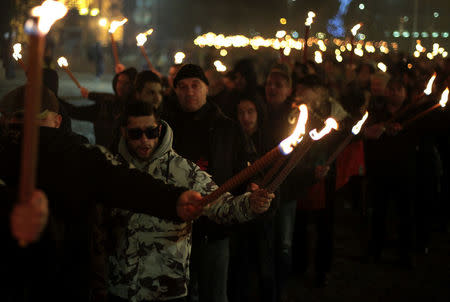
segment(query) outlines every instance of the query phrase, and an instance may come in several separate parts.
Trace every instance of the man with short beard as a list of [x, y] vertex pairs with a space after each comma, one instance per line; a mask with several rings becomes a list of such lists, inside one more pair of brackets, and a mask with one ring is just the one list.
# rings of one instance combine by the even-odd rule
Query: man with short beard
[[[113, 224], [117, 243], [113, 255], [109, 257], [110, 273], [109, 283], [110, 301], [184, 301], [188, 289], [191, 242], [192, 222], [180, 223], [162, 219], [152, 216], [113, 208]], [[193, 163], [179, 155], [172, 148], [173, 133], [169, 125], [159, 118], [158, 114], [149, 103], [135, 102], [127, 106], [121, 129], [122, 136], [119, 145], [119, 157], [141, 171], [146, 172], [168, 184], [186, 186], [206, 195], [214, 191], [217, 187], [210, 175], [203, 171]], [[268, 194], [265, 190], [259, 189], [253, 192], [234, 197], [228, 192], [205, 208], [203, 215], [218, 223], [228, 224], [248, 221], [269, 208], [273, 194]]]

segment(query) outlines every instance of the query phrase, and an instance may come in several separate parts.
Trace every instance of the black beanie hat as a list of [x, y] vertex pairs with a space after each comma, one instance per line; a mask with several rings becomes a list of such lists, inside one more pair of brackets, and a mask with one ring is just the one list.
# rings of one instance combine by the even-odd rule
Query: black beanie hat
[[187, 78], [197, 78], [201, 80], [207, 85], [209, 86], [209, 82], [200, 66], [192, 64], [187, 64], [183, 66], [182, 66], [180, 70], [177, 73], [175, 78], [174, 79], [173, 84], [175, 88], [176, 88], [179, 81], [184, 79]]

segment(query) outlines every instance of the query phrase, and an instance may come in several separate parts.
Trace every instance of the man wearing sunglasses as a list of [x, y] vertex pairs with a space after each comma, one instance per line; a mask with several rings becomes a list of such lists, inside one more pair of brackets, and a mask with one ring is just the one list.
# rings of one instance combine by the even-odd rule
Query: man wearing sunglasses
[[[186, 301], [190, 259], [192, 222], [180, 223], [151, 216], [113, 208], [113, 232], [116, 245], [112, 254], [109, 258], [109, 268], [108, 289], [110, 294], [109, 301]], [[158, 115], [150, 103], [138, 102], [127, 105], [121, 130], [122, 135], [119, 145], [119, 156], [139, 169], [168, 184], [186, 187], [206, 195], [214, 191], [217, 187], [210, 175], [203, 171], [195, 164], [177, 154], [172, 148], [173, 134], [169, 125], [164, 121], [159, 119]], [[204, 209], [203, 215], [220, 224], [230, 224], [248, 221], [269, 208], [273, 194], [269, 194], [264, 190], [258, 189], [252, 193], [247, 193], [234, 197], [228, 192]]]
[[[201, 196], [198, 192], [187, 191], [179, 186], [170, 185], [149, 175], [120, 162], [104, 147], [85, 144], [78, 137], [60, 130], [61, 117], [58, 113], [59, 105], [57, 98], [50, 90], [44, 87], [42, 93], [42, 102], [36, 121], [39, 126], [39, 144], [37, 159], [36, 187], [45, 192], [48, 197], [49, 217], [39, 240], [25, 248], [21, 248], [12, 236], [2, 237], [2, 250], [7, 260], [2, 265], [2, 271], [6, 277], [2, 282], [2, 301], [65, 301], [69, 302], [90, 301], [95, 289], [89, 279], [93, 270], [91, 242], [94, 222], [93, 213], [96, 204], [132, 210], [136, 212], [149, 214], [170, 220], [180, 221], [185, 220], [192, 221], [202, 213]], [[15, 191], [19, 185], [20, 179], [21, 144], [23, 132], [25, 85], [6, 94], [0, 101], [0, 179]], [[26, 239], [36, 236], [35, 232], [23, 232], [23, 225], [14, 224], [13, 235], [19, 230], [19, 238], [26, 234]], [[36, 220], [28, 218], [27, 223], [35, 224]], [[24, 211], [24, 206], [20, 205], [19, 212]], [[0, 197], [0, 202], [6, 202], [5, 198]], [[2, 223], [9, 223], [6, 218]]]

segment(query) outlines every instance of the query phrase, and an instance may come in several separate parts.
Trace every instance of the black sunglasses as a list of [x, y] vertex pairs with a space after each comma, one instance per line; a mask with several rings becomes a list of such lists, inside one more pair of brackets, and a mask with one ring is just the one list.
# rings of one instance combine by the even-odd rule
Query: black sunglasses
[[136, 128], [128, 128], [127, 131], [128, 137], [132, 140], [137, 140], [141, 138], [144, 133], [148, 140], [149, 139], [154, 139], [159, 137], [159, 126], [153, 127], [155, 128], [149, 127], [144, 129]]

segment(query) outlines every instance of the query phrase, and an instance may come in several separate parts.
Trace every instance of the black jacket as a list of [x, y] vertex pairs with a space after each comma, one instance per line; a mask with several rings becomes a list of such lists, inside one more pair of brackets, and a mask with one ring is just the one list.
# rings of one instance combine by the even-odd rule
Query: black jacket
[[[224, 115], [215, 104], [208, 102], [197, 112], [184, 112], [179, 108], [169, 113], [166, 118], [174, 133], [174, 140], [173, 144], [174, 150], [182, 156], [190, 160], [213, 176], [213, 178], [218, 185], [222, 184], [245, 167], [247, 160], [245, 156], [243, 135], [237, 124]], [[194, 229], [194, 237], [197, 238], [206, 236], [217, 239], [225, 237], [224, 227], [209, 221], [206, 223], [199, 222]], [[207, 218], [199, 220], [204, 222]]]
[[[10, 238], [5, 246], [8, 256], [4, 258], [4, 274], [8, 279], [0, 283], [3, 288], [2, 293], [20, 296], [12, 301], [22, 301], [32, 297], [32, 301], [87, 301], [89, 293], [90, 251], [89, 246], [92, 227], [91, 220], [94, 202], [102, 203], [107, 206], [127, 209], [167, 219], [178, 220], [175, 203], [183, 189], [165, 184], [147, 174], [121, 164], [105, 149], [101, 147], [81, 144], [78, 137], [61, 133], [58, 129], [41, 127], [37, 174], [37, 187], [45, 192], [49, 200], [50, 220], [39, 242], [24, 249], [18, 247], [16, 243]], [[0, 177], [8, 186], [17, 187], [19, 179], [20, 149], [20, 132], [16, 130], [8, 130], [2, 137], [0, 148]]]
[[121, 114], [122, 114], [125, 103], [114, 95], [107, 93], [102, 93], [90, 92], [88, 98], [96, 103], [85, 106], [75, 106], [67, 102], [61, 102], [70, 117], [75, 119], [89, 121], [93, 123], [96, 143], [103, 146], [110, 147], [113, 142], [116, 132], [119, 127]]

